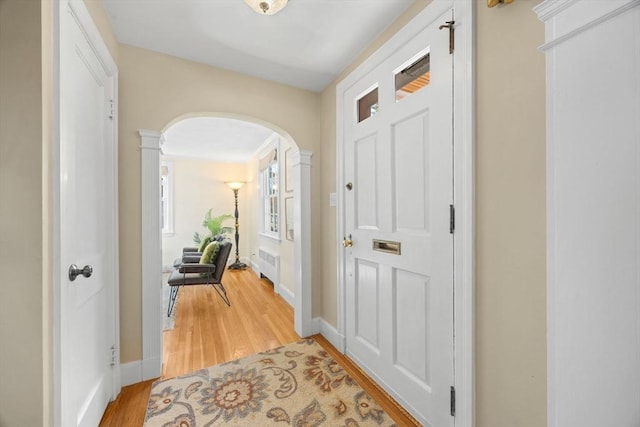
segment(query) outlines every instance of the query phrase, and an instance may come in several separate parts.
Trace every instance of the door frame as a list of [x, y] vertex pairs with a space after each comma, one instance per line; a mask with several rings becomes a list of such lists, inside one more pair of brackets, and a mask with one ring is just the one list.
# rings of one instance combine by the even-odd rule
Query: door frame
[[[340, 242], [346, 234], [344, 160], [344, 113], [349, 106], [344, 105], [344, 94], [350, 87], [375, 68], [399, 47], [406, 43], [448, 9], [453, 9], [455, 18], [455, 52], [453, 60], [454, 109], [453, 113], [454, 121], [453, 136], [454, 142], [454, 197], [455, 213], [454, 254], [454, 350], [456, 401], [455, 425], [469, 427], [474, 426], [474, 221], [474, 158], [475, 80], [474, 57], [475, 11], [476, 3], [465, 0], [434, 0], [397, 33], [337, 85], [336, 96], [337, 191], [339, 199], [337, 210], [337, 231], [336, 242]], [[346, 348], [346, 252], [339, 246], [337, 252], [338, 315], [337, 324], [339, 342], [334, 343], [342, 353]]]
[[113, 118], [109, 136], [111, 152], [111, 162], [107, 162], [105, 168], [112, 176], [106, 197], [111, 201], [110, 214], [112, 221], [106, 225], [109, 244], [106, 250], [110, 259], [108, 265], [106, 290], [108, 298], [107, 325], [109, 336], [105, 338], [105, 352], [109, 350], [110, 343], [115, 346], [115, 362], [112, 367], [112, 375], [111, 400], [119, 394], [121, 387], [121, 380], [119, 360], [120, 349], [119, 322], [119, 244], [118, 221], [118, 120], [117, 116], [118, 94], [118, 69], [101, 35], [82, 0], [58, 0], [53, 3], [53, 101], [52, 105], [53, 119], [53, 132], [51, 156], [52, 198], [52, 251], [53, 308], [52, 312], [53, 360], [53, 415], [54, 425], [62, 425], [62, 358], [64, 357], [61, 339], [62, 303], [62, 275], [65, 269], [61, 264], [62, 257], [61, 248], [61, 225], [62, 209], [60, 197], [61, 183], [61, 128], [60, 121], [61, 99], [60, 71], [62, 66], [60, 52], [62, 29], [62, 14], [71, 13], [79, 25], [109, 78], [111, 95], [113, 99]]

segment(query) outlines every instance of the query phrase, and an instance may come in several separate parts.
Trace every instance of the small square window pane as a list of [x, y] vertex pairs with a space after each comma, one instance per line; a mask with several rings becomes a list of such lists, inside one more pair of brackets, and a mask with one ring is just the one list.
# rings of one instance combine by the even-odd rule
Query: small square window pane
[[378, 101], [378, 88], [376, 87], [358, 100], [357, 102], [358, 110], [358, 122], [361, 122], [366, 119], [376, 114], [378, 111], [379, 106]]
[[396, 102], [399, 101], [409, 95], [416, 92], [430, 84], [430, 54], [428, 53], [399, 72], [395, 76]]

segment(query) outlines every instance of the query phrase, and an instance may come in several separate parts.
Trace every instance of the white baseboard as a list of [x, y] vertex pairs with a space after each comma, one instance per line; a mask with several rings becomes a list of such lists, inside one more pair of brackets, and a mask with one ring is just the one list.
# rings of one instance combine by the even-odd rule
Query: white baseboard
[[160, 377], [161, 373], [161, 361], [156, 358], [154, 359], [149, 359], [144, 361], [140, 360], [126, 363], [120, 365], [121, 383], [122, 387], [148, 380]]
[[250, 261], [250, 265], [252, 269], [256, 274], [256, 275], [260, 276], [260, 273], [259, 266], [256, 262]]
[[142, 382], [150, 379], [159, 378], [162, 372], [162, 361], [160, 357], [150, 359], [146, 359], [142, 361]]
[[324, 319], [319, 317], [313, 319], [314, 327], [317, 333], [319, 333], [325, 337], [336, 349], [342, 353], [344, 353], [346, 346], [346, 341], [345, 337], [338, 332], [339, 331]]
[[142, 381], [142, 374], [141, 361], [135, 361], [126, 363], [120, 365], [121, 375], [121, 385], [124, 387]]
[[280, 295], [289, 305], [293, 307], [294, 303], [294, 297], [295, 297], [294, 293], [287, 288], [281, 283], [274, 287], [276, 293]]

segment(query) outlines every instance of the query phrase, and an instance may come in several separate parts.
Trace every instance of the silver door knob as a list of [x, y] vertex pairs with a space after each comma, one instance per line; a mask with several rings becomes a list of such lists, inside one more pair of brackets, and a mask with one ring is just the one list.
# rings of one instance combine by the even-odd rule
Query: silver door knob
[[76, 264], [72, 264], [69, 268], [68, 274], [69, 278], [70, 281], [74, 281], [77, 277], [77, 276], [81, 275], [86, 278], [88, 278], [92, 275], [93, 271], [93, 267], [89, 265], [85, 265], [81, 270]]

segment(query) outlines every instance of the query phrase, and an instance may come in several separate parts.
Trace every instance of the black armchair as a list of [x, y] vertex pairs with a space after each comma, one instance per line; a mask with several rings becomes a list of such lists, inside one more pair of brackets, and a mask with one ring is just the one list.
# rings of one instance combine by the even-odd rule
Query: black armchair
[[203, 252], [199, 252], [199, 248], [195, 247], [184, 247], [181, 258], [176, 258], [173, 263], [173, 267], [177, 269], [184, 263], [198, 263]]
[[173, 271], [168, 280], [171, 291], [167, 315], [169, 316], [174, 306], [178, 291], [181, 286], [198, 285], [212, 285], [218, 293], [227, 306], [231, 305], [222, 281], [222, 277], [224, 273], [232, 246], [232, 242], [225, 242], [221, 244], [213, 264], [201, 264], [198, 262], [183, 262]]

